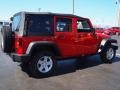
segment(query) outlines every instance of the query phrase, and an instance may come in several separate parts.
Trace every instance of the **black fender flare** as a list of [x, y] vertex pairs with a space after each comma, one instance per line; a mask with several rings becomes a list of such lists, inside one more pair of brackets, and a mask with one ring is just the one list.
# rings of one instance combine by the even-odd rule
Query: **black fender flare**
[[59, 50], [57, 45], [53, 42], [49, 41], [35, 41], [33, 42], [32, 42], [29, 44], [27, 49], [26, 52], [27, 55], [31, 55], [32, 52], [35, 48], [40, 47], [40, 48], [44, 47], [48, 48], [46, 47], [51, 47], [51, 49], [54, 49], [56, 55], [60, 56], [61, 55], [60, 50]]
[[118, 49], [117, 40], [113, 39], [103, 39], [100, 44], [100, 46], [98, 50], [98, 54], [99, 53], [103, 50], [104, 50], [104, 47], [105, 49], [107, 45], [112, 45], [115, 50], [117, 50]]

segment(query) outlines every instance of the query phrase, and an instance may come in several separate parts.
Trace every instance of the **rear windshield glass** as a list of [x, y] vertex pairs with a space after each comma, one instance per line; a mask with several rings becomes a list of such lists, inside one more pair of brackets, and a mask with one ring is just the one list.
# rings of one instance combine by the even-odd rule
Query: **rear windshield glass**
[[25, 24], [24, 29], [26, 31], [27, 35], [33, 35], [31, 36], [36, 35], [53, 35], [53, 20], [52, 16], [48, 15], [44, 15], [32, 14], [26, 14], [25, 20]]

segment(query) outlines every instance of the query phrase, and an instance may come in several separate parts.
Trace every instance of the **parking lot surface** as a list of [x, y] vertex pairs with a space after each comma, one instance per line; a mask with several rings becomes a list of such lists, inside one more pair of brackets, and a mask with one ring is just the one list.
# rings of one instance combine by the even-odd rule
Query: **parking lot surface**
[[[0, 50], [0, 90], [120, 90], [120, 47], [119, 50], [117, 51], [117, 55], [115, 59], [112, 64], [106, 64], [102, 63], [98, 55], [93, 56], [85, 59], [85, 62], [80, 64], [76, 63], [77, 60], [75, 59], [60, 61], [58, 63], [58, 67], [57, 74], [54, 75], [49, 77], [43, 78], [34, 78], [29, 76], [29, 71], [28, 73], [27, 68], [22, 69], [19, 63], [17, 63], [13, 62], [11, 58]], [[111, 37], [114, 38], [118, 40], [118, 45], [120, 46], [120, 36], [115, 36]]]

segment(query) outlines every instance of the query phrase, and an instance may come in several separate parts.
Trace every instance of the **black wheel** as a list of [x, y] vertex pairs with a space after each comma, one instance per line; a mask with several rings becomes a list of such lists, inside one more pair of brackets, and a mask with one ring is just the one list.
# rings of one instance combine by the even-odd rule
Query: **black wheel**
[[11, 28], [5, 27], [2, 28], [1, 42], [1, 47], [4, 52], [8, 53], [12, 51], [12, 31], [9, 29]]
[[111, 46], [106, 46], [104, 49], [104, 51], [103, 49], [100, 55], [101, 59], [104, 63], [112, 63], [112, 61], [115, 57], [116, 53], [116, 50], [112, 47], [114, 46], [109, 45]]
[[29, 65], [30, 71], [32, 75], [32, 76], [37, 77], [41, 77], [42, 76], [43, 77], [51, 75], [55, 72], [57, 64], [57, 62], [54, 58], [54, 54], [52, 52], [44, 51], [36, 54], [35, 54]]

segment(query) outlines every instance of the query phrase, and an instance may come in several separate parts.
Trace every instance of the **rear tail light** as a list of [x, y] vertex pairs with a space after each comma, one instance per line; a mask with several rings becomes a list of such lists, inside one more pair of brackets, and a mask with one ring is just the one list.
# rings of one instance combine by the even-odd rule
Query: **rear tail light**
[[23, 47], [22, 43], [22, 39], [17, 39], [16, 42], [15, 47], [16, 45], [16, 53], [19, 54], [23, 54], [23, 49], [22, 45]]

